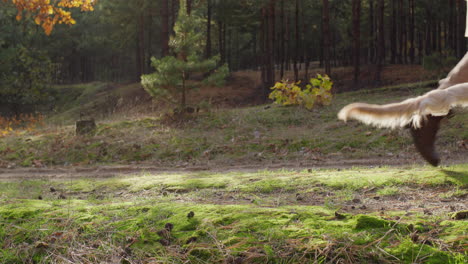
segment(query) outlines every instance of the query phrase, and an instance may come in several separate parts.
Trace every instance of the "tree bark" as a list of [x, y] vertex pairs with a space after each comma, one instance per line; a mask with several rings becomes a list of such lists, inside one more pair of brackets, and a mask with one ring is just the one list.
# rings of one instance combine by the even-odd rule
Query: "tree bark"
[[329, 76], [331, 75], [330, 58], [330, 37], [329, 16], [329, 4], [328, 0], [323, 0], [323, 8], [322, 12], [323, 22], [322, 28], [323, 32], [323, 56], [325, 71], [325, 73]]
[[410, 44], [409, 51], [409, 56], [410, 62], [412, 65], [415, 61], [415, 29], [414, 31], [415, 23], [415, 7], [414, 0], [409, 0], [409, 46]]
[[449, 38], [448, 40], [450, 49], [454, 51], [456, 50], [456, 23], [456, 18], [455, 14], [456, 10], [456, 5], [455, 0], [449, 0], [449, 13], [448, 30], [448, 34]]
[[299, 81], [299, 72], [298, 67], [299, 53], [300, 51], [299, 46], [300, 42], [299, 29], [299, 0], [296, 0], [295, 3], [295, 45], [294, 60], [293, 65], [294, 73], [294, 77], [295, 81]]
[[466, 51], [466, 42], [465, 37], [466, 17], [466, 1], [462, 0], [457, 0], [458, 8], [458, 20], [457, 47], [457, 57], [461, 58], [462, 57], [463, 57]]
[[280, 50], [279, 54], [280, 70], [280, 77], [282, 80], [284, 76], [285, 50], [285, 5], [285, 1], [281, 1], [280, 18], [281, 27], [280, 28], [281, 32], [280, 33]]
[[[391, 24], [390, 35], [391, 33], [390, 42], [390, 48], [391, 56], [390, 61], [391, 65], [396, 63], [397, 53], [397, 23], [396, 18], [397, 14], [396, 10], [396, 1], [394, 0], [392, 2], [391, 0], [392, 11], [391, 20]], [[380, 11], [379, 9], [378, 12]]]
[[406, 18], [407, 18], [405, 10], [405, 0], [400, 0], [400, 39], [399, 37], [400, 43], [400, 48], [401, 62], [406, 64], [407, 62], [407, 41], [406, 22]]
[[275, 79], [274, 62], [274, 21], [275, 4], [276, 0], [270, 0], [266, 12], [266, 36], [267, 34], [266, 43], [266, 50], [265, 54], [266, 56], [265, 60], [266, 64], [266, 78], [264, 86], [264, 98], [267, 98], [271, 88], [274, 84]]
[[144, 56], [145, 52], [144, 47], [144, 18], [143, 14], [140, 14], [138, 18], [137, 27], [136, 51], [136, 64], [137, 64], [135, 80], [140, 81], [141, 76], [144, 72]]
[[186, 11], [189, 16], [191, 15], [192, 9], [192, 0], [186, 0]]
[[206, 45], [205, 57], [210, 59], [212, 51], [211, 38], [211, 27], [212, 7], [211, 0], [207, 0], [207, 26]]
[[378, 84], [381, 82], [381, 73], [383, 69], [383, 65], [385, 61], [385, 44], [384, 23], [384, 0], [378, 0], [377, 8], [378, 24], [378, 30], [377, 35], [378, 33], [377, 59], [376, 76], [375, 78]]
[[354, 83], [356, 86], [359, 82], [360, 64], [360, 22], [361, 4], [361, 0], [352, 0], [352, 9], [353, 31], [353, 55], [354, 77]]
[[163, 57], [169, 55], [169, 9], [168, 0], [162, 0], [161, 7], [161, 16], [162, 20], [161, 29], [161, 39], [162, 55]]
[[177, 6], [178, 0], [170, 0], [171, 2], [171, 15], [172, 19], [171, 22], [170, 26], [171, 25], [170, 29], [173, 29], [174, 27], [177, 16]]
[[372, 63], [374, 62], [375, 52], [375, 37], [374, 30], [375, 32], [374, 17], [374, 0], [369, 0], [369, 29], [368, 56], [368, 60], [371, 64]]

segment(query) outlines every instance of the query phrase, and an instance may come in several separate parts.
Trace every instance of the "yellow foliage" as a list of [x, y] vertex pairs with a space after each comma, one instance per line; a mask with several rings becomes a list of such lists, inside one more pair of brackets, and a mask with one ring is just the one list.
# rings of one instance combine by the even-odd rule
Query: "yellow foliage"
[[322, 76], [319, 73], [316, 78], [311, 78], [309, 84], [307, 84], [303, 90], [300, 86], [300, 82], [291, 82], [284, 80], [275, 84], [271, 89], [273, 90], [268, 97], [274, 101], [274, 102], [285, 106], [290, 105], [301, 105], [308, 109], [312, 109], [316, 105], [327, 105], [331, 103], [332, 97], [331, 91], [333, 83], [327, 75]]
[[71, 16], [71, 12], [65, 10], [64, 8], [79, 8], [83, 11], [93, 11], [95, 7], [93, 7], [97, 0], [63, 0], [50, 2], [50, 0], [2, 0], [5, 2], [11, 1], [13, 5], [17, 8], [18, 12], [15, 19], [21, 20], [23, 16], [23, 12], [25, 12], [32, 15], [36, 24], [42, 27], [46, 35], [50, 35], [55, 24], [63, 24], [72, 25], [77, 23]]

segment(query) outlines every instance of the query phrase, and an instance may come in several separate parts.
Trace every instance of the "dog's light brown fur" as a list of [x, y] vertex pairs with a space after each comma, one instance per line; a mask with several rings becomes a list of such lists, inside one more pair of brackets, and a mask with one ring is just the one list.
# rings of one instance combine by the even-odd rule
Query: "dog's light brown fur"
[[[456, 106], [468, 107], [468, 82], [446, 87], [442, 87], [415, 98], [411, 98], [401, 102], [383, 105], [368, 104], [362, 103], [355, 103], [345, 106], [338, 114], [338, 118], [344, 121], [351, 119], [355, 119], [367, 124], [373, 125], [379, 127], [388, 127], [390, 128], [403, 127], [409, 124], [415, 127], [420, 127], [422, 119], [429, 114], [436, 116], [442, 116], [447, 115], [450, 109]], [[443, 79], [444, 86], [448, 80]]]

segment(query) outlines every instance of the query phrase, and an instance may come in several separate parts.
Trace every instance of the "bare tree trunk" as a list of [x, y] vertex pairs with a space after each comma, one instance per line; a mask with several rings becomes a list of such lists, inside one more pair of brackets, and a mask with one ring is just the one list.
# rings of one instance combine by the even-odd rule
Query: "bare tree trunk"
[[136, 80], [138, 80], [139, 81], [141, 76], [144, 72], [144, 56], [145, 52], [144, 37], [144, 18], [143, 14], [140, 14], [138, 18], [137, 29], [136, 53], [137, 70], [136, 71]]
[[302, 37], [301, 39], [302, 45], [303, 54], [304, 68], [304, 82], [307, 82], [309, 78], [309, 74], [308, 72], [309, 68], [310, 58], [306, 41], [307, 32], [305, 11], [304, 3], [304, 1], [301, 9], [302, 23], [302, 29], [301, 33]]
[[375, 32], [374, 25], [374, 0], [369, 0], [369, 29], [368, 56], [368, 62], [372, 63], [374, 62], [375, 52], [375, 37], [374, 30]]
[[354, 85], [358, 85], [359, 81], [360, 65], [360, 20], [361, 4], [361, 0], [353, 0], [352, 3], [352, 9], [353, 31], [353, 54], [354, 76]]
[[288, 71], [290, 70], [291, 66], [291, 45], [290, 47], [291, 39], [290, 26], [291, 22], [291, 18], [286, 13], [286, 24], [285, 41], [286, 45], [285, 52], [285, 70]]
[[210, 58], [211, 56], [212, 51], [211, 34], [211, 27], [212, 7], [211, 0], [207, 0], [207, 27], [206, 46], [205, 58]]
[[191, 15], [192, 9], [192, 0], [186, 0], [186, 11], [189, 16]]
[[168, 0], [162, 0], [161, 7], [161, 16], [162, 20], [161, 29], [161, 39], [162, 55], [163, 57], [168, 55], [169, 53], [169, 9]]
[[171, 24], [170, 29], [173, 29], [174, 27], [177, 16], [177, 6], [178, 0], [170, 0], [171, 2], [171, 13], [172, 19], [170, 24], [170, 26]]
[[280, 50], [279, 54], [280, 68], [280, 77], [282, 80], [284, 76], [285, 50], [285, 8], [284, 2], [286, 1], [281, 1], [280, 17], [281, 23], [280, 21], [281, 25], [280, 31], [281, 29], [280, 38]]
[[[267, 82], [266, 71], [266, 49], [267, 38], [266, 34], [267, 30], [266, 31], [267, 25], [267, 12], [266, 7], [262, 7], [261, 10], [261, 16], [260, 35], [261, 53], [260, 57], [261, 73], [261, 81], [263, 86], [265, 86], [266, 82]], [[264, 92], [265, 88], [266, 87], [261, 87], [263, 88], [262, 92]]]
[[252, 68], [256, 70], [259, 64], [258, 60], [257, 45], [257, 40], [258, 36], [257, 30], [254, 30], [253, 34], [252, 32], [253, 38], [253, 43], [252, 48], [254, 61], [253, 59], [252, 64], [253, 62]]
[[455, 17], [456, 5], [455, 0], [449, 0], [449, 15], [448, 34], [449, 40], [448, 38], [449, 44], [449, 48], [454, 51], [456, 50], [456, 23], [456, 15]]
[[415, 39], [414, 41], [415, 33], [415, 29], [414, 31], [415, 23], [415, 7], [414, 0], [409, 0], [409, 45], [410, 43], [409, 52], [410, 62], [412, 65], [415, 61]]
[[271, 88], [274, 84], [275, 77], [274, 64], [274, 24], [275, 0], [270, 0], [266, 12], [266, 36], [267, 34], [266, 43], [266, 50], [265, 54], [266, 56], [265, 60], [266, 64], [266, 77], [264, 87], [264, 98], [267, 98]]
[[224, 23], [220, 20], [217, 22], [218, 26], [218, 47], [220, 55], [220, 63], [223, 64], [226, 62], [225, 46], [224, 42], [225, 38], [225, 28]]
[[396, 63], [397, 53], [397, 23], [396, 18], [397, 14], [396, 10], [396, 1], [394, 0], [390, 2], [392, 3], [392, 7], [391, 24], [390, 35], [391, 33], [390, 42], [390, 48], [391, 56], [390, 61], [391, 65]]
[[432, 16], [429, 10], [426, 9], [426, 17], [427, 21], [426, 26], [425, 32], [426, 30], [425, 43], [425, 55], [428, 55], [432, 52], [431, 47], [432, 49], [431, 41], [431, 37], [432, 25], [431, 20], [432, 22]]
[[323, 52], [324, 63], [325, 69], [325, 73], [330, 76], [331, 75], [330, 58], [330, 37], [329, 16], [329, 4], [328, 0], [323, 0], [323, 9], [322, 13], [323, 19], [323, 24], [322, 28], [323, 32], [323, 48], [322, 46]]
[[466, 51], [466, 45], [465, 34], [466, 18], [465, 20], [466, 14], [466, 10], [465, 1], [461, 0], [457, 0], [458, 14], [458, 27], [457, 40], [458, 38], [457, 45], [457, 57], [461, 58], [462, 57], [463, 57]]
[[377, 59], [377, 63], [376, 76], [375, 78], [378, 83], [382, 82], [381, 81], [381, 74], [385, 60], [385, 44], [384, 23], [384, 0], [378, 0], [377, 8], [378, 24], [378, 30], [377, 34], [378, 34]]
[[406, 18], [405, 5], [405, 0], [400, 0], [400, 42], [401, 58], [401, 62], [406, 64], [407, 62], [407, 42], [406, 23]]
[[296, 0], [295, 3], [295, 45], [294, 60], [293, 65], [294, 73], [294, 77], [295, 81], [299, 81], [299, 72], [298, 68], [299, 52], [300, 52], [299, 49], [300, 38], [299, 34], [299, 0]]

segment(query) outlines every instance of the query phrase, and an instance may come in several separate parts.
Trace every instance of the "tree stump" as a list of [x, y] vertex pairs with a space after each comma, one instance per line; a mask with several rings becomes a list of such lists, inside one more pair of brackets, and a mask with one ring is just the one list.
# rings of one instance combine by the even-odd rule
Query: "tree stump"
[[76, 122], [76, 135], [84, 135], [94, 133], [96, 129], [96, 124], [93, 118], [89, 120], [80, 120]]

